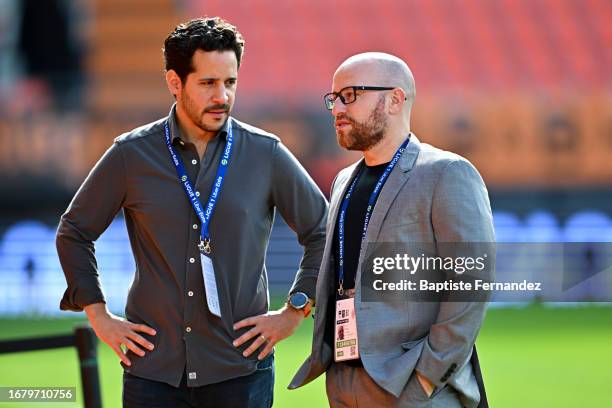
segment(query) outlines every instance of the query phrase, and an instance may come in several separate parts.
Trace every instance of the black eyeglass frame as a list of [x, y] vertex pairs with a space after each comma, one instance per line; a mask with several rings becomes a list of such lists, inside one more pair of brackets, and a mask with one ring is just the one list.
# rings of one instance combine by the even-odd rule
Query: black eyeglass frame
[[[345, 106], [346, 105], [353, 103], [357, 100], [357, 91], [384, 91], [396, 89], [398, 87], [391, 87], [369, 86], [348, 86], [343, 88], [338, 92], [332, 92], [328, 93], [323, 96], [325, 105], [328, 110], [332, 110], [337, 99], [339, 98]], [[341, 94], [344, 90], [352, 88], [355, 96], [354, 100], [350, 102], [346, 102], [344, 98]], [[335, 96], [332, 100], [328, 97]]]

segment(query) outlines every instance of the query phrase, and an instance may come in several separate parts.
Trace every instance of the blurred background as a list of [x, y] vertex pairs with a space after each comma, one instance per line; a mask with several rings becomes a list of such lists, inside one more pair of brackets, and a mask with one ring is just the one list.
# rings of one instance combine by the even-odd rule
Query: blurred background
[[[63, 331], [83, 316], [60, 312], [57, 305], [66, 285], [55, 253], [54, 234], [60, 215], [93, 165], [117, 135], [166, 115], [172, 102], [163, 77], [162, 41], [179, 22], [198, 16], [220, 16], [237, 26], [247, 40], [234, 113], [235, 117], [277, 134], [303, 164], [327, 196], [336, 172], [359, 158], [338, 148], [330, 114], [324, 108], [322, 95], [330, 90], [332, 74], [344, 59], [356, 53], [375, 50], [393, 53], [408, 62], [416, 79], [417, 97], [413, 112], [413, 130], [420, 140], [465, 156], [476, 165], [488, 186], [499, 241], [612, 242], [612, 2], [605, 0], [208, 0], [0, 0], [0, 338]], [[604, 305], [573, 304], [573, 309], [529, 303], [491, 310], [479, 341], [492, 406], [517, 406], [517, 389], [534, 391], [521, 396], [524, 406], [575, 406], [586, 394], [594, 406], [612, 406], [612, 394], [603, 390], [612, 378], [607, 368], [612, 362], [612, 310]], [[96, 245], [103, 284], [111, 309], [121, 314], [134, 266], [121, 214]], [[325, 406], [323, 385], [317, 381], [308, 394], [288, 393], [283, 388], [309, 348], [310, 322], [285, 346], [279, 346], [278, 355], [291, 355], [277, 375], [277, 406]], [[267, 264], [274, 295], [283, 296], [293, 276], [300, 249], [289, 229], [279, 217], [273, 232]], [[102, 349], [111, 366], [102, 376], [106, 406], [119, 406], [120, 366]], [[8, 379], [20, 378], [31, 386], [47, 380], [30, 378], [25, 356], [0, 357], [0, 368], [25, 366], [23, 377], [0, 374], [0, 385], [13, 385]], [[74, 386], [77, 365], [58, 376]], [[581, 344], [571, 366], [558, 360], [574, 351]], [[589, 300], [588, 285], [581, 299]]]

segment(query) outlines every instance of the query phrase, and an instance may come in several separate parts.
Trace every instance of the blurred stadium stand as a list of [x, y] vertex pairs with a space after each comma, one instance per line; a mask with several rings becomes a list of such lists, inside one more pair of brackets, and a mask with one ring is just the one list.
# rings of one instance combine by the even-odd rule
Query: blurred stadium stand
[[389, 0], [356, 2], [351, 0], [294, 0], [286, 3], [273, 0], [241, 1], [212, 0], [204, 1], [190, 1], [190, 15], [222, 15], [237, 25], [247, 38], [247, 68], [241, 73], [242, 93], [264, 95], [303, 102], [303, 95], [317, 97], [330, 86], [330, 75], [344, 58], [359, 51], [382, 50], [403, 57], [413, 69], [419, 89], [423, 90], [423, 94], [438, 91], [445, 93], [450, 89], [504, 93], [520, 89], [592, 88], [596, 89], [610, 85], [609, 55], [611, 4], [605, 0], [497, 0], [419, 0], [405, 1]]
[[[247, 42], [235, 112], [237, 117], [277, 133], [305, 166], [326, 194], [336, 172], [358, 156], [338, 149], [330, 115], [324, 109], [321, 96], [329, 91], [332, 73], [343, 59], [360, 51], [377, 50], [394, 53], [407, 61], [416, 77], [417, 98], [413, 114], [413, 129], [421, 140], [466, 156], [479, 168], [487, 184], [493, 204], [497, 234], [501, 240], [542, 241], [612, 241], [612, 29], [612, 2], [605, 0], [386, 0], [374, 1], [330, 0], [235, 0], [91, 0], [55, 1], [67, 15], [65, 31], [78, 51], [80, 74], [65, 74], [79, 82], [78, 103], [58, 103], [49, 79], [27, 71], [21, 19], [26, 0], [0, 0], [0, 197], [0, 314], [26, 310], [55, 311], [63, 283], [53, 244], [53, 230], [62, 211], [93, 164], [118, 134], [166, 114], [172, 101], [165, 86], [161, 48], [166, 35], [178, 22], [200, 15], [220, 15], [239, 27]], [[126, 293], [133, 266], [121, 224], [114, 224], [99, 243], [100, 262], [106, 265], [102, 278], [114, 303]], [[274, 230], [267, 264], [272, 282], [286, 282], [294, 270], [297, 246], [284, 225]], [[31, 36], [45, 36], [43, 28], [28, 24]]]

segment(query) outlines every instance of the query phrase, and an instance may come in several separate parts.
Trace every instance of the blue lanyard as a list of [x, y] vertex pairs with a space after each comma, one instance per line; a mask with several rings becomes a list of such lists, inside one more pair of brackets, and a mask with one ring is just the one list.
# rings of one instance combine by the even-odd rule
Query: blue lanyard
[[[351, 184], [343, 200], [340, 208], [338, 226], [339, 256], [338, 268], [339, 278], [339, 285], [338, 294], [343, 297], [344, 291], [343, 285], [344, 277], [344, 227], [346, 214], [348, 207], [350, 198], [359, 179], [363, 171], [362, 167]], [[376, 184], [372, 192], [368, 201], [362, 233], [362, 243], [365, 238], [370, 218], [378, 196], [386, 180], [399, 160], [407, 145], [410, 138], [408, 137], [399, 148], [388, 165]]]
[[[192, 184], [186, 172], [182, 161], [172, 146], [168, 122], [166, 122], [164, 126], [166, 144], [169, 151], [179, 179], [192, 206], [201, 222], [201, 226], [200, 243], [198, 247], [202, 253], [211, 254], [211, 249], [209, 231], [209, 224], [220, 194], [225, 176], [228, 169], [233, 147], [233, 135], [231, 123], [228, 123], [227, 140], [221, 159], [218, 166], [213, 187], [205, 208], [203, 208], [200, 200], [196, 194]], [[228, 121], [232, 119], [228, 118]]]

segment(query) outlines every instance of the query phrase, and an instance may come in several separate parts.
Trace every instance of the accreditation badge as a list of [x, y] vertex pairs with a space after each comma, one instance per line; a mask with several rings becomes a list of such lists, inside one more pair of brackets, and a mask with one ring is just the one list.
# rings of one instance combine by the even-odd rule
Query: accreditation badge
[[349, 298], [336, 301], [335, 327], [334, 342], [334, 358], [336, 362], [357, 359], [359, 358], [357, 329], [356, 320], [354, 297]]
[[221, 313], [214, 269], [212, 259], [203, 253], [201, 253], [201, 261], [207, 304], [210, 312], [214, 315], [221, 317]]

